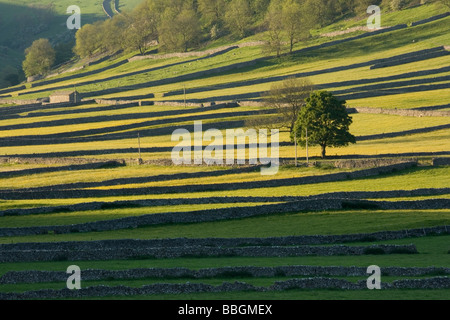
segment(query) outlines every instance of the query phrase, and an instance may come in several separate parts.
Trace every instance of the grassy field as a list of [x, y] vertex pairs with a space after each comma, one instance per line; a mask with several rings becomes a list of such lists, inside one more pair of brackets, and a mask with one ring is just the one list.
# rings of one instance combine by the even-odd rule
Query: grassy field
[[[26, 85], [26, 89], [12, 92], [13, 98], [26, 99], [43, 98], [56, 91], [74, 87], [87, 98], [125, 99], [134, 96], [154, 94], [154, 98], [137, 99], [144, 101], [176, 101], [171, 105], [129, 106], [89, 103], [68, 107], [45, 105], [36, 107], [28, 106], [0, 105], [0, 233], [10, 228], [25, 231], [33, 227], [49, 227], [49, 232], [16, 236], [0, 236], [0, 245], [35, 243], [65, 243], [131, 239], [140, 240], [164, 239], [247, 238], [263, 239], [294, 236], [367, 234], [371, 233], [450, 226], [450, 207], [443, 202], [449, 199], [450, 167], [433, 165], [433, 158], [447, 157], [450, 152], [450, 116], [434, 114], [422, 117], [363, 113], [352, 114], [351, 132], [357, 137], [357, 143], [345, 148], [328, 149], [329, 159], [321, 160], [319, 147], [309, 147], [311, 166], [306, 166], [306, 150], [298, 148], [300, 167], [294, 167], [295, 150], [287, 132], [281, 132], [279, 154], [284, 162], [276, 176], [261, 176], [259, 168], [232, 166], [175, 166], [170, 164], [174, 143], [171, 133], [177, 128], [192, 128], [194, 121], [202, 121], [204, 129], [217, 127], [225, 135], [226, 129], [245, 127], [271, 108], [265, 106], [209, 107], [208, 102], [253, 100], [288, 76], [309, 77], [318, 88], [349, 95], [348, 106], [406, 110], [422, 107], [434, 107], [440, 111], [448, 111], [449, 83], [448, 55], [377, 69], [370, 68], [377, 60], [447, 45], [450, 38], [449, 17], [430, 23], [277, 58], [266, 56], [260, 45], [242, 47], [214, 57], [154, 59], [129, 62], [115, 68], [109, 67], [135, 54], [113, 58], [80, 71], [56, 76], [53, 83], [41, 86], [38, 82]], [[187, 268], [192, 269], [250, 266], [268, 267], [287, 266], [321, 266], [440, 267], [449, 268], [449, 234], [434, 235], [425, 233], [423, 237], [349, 243], [345, 245], [365, 246], [373, 244], [416, 245], [418, 254], [368, 254], [360, 256], [224, 257], [192, 257], [153, 259], [146, 257], [119, 260], [61, 261], [0, 262], [0, 293], [23, 292], [44, 289], [65, 289], [65, 282], [1, 284], [1, 277], [10, 271], [65, 271], [70, 264], [80, 265], [81, 269], [124, 270], [143, 268]], [[215, 215], [222, 209], [251, 210], [274, 204], [285, 204], [311, 196], [327, 199], [386, 201], [395, 204], [405, 201], [417, 204], [416, 208], [383, 210], [364, 207], [338, 210], [305, 210], [206, 222], [166, 223], [114, 230], [79, 232], [77, 225], [93, 222], [109, 222], [124, 218], [137, 218], [162, 214], [170, 216], [213, 209]], [[196, 293], [188, 295], [112, 296], [104, 299], [215, 300], [219, 299], [255, 300], [416, 299], [449, 300], [450, 288], [423, 290], [342, 291], [338, 290], [290, 290], [279, 292]], [[83, 288], [100, 285], [137, 287], [158, 283], [205, 283], [215, 285], [237, 281], [265, 287], [291, 279], [287, 276], [255, 277], [234, 275], [227, 277], [192, 279], [155, 278], [90, 281], [82, 281]], [[383, 27], [420, 20], [447, 11], [441, 4], [435, 3], [383, 15]], [[315, 31], [313, 39], [296, 45], [296, 50], [359, 34], [351, 33], [328, 38], [318, 35], [359, 26], [366, 19], [352, 19]], [[378, 167], [377, 161], [417, 161], [417, 167], [351, 179], [349, 174]], [[74, 165], [88, 161], [125, 160], [126, 165], [92, 169]], [[255, 60], [255, 65], [200, 76], [196, 73]], [[99, 1], [82, 4], [85, 13], [93, 17], [104, 15]], [[337, 169], [334, 163], [340, 160], [368, 161], [362, 168]], [[188, 102], [206, 102], [206, 106], [183, 106], [185, 89]], [[74, 227], [69, 233], [59, 234], [51, 230], [60, 226]], [[55, 9], [62, 17], [67, 0], [55, 3]], [[405, 275], [400, 277], [384, 276], [385, 283], [412, 278]], [[317, 183], [313, 178], [329, 178], [344, 174], [342, 179]], [[121, 3], [123, 11], [139, 2], [134, 0]], [[354, 282], [366, 279], [363, 277], [337, 277]], [[426, 207], [432, 202], [444, 203], [440, 209]], [[245, 39], [239, 43], [258, 40], [257, 36]], [[449, 274], [412, 277], [422, 279]], [[115, 90], [101, 95], [96, 90]], [[139, 155], [145, 164], [137, 165]], [[0, 259], [8, 254], [0, 250]], [[220, 146], [227, 141], [216, 141]]]

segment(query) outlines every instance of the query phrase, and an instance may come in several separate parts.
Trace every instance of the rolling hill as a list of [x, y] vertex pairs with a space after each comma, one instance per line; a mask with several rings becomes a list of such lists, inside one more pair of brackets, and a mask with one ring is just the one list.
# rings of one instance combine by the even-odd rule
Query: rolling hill
[[[309, 41], [297, 44], [294, 54], [275, 57], [264, 52], [260, 35], [183, 54], [130, 55], [109, 57], [89, 63], [81, 62], [41, 80], [0, 90], [0, 299], [128, 299], [273, 299], [288, 300], [311, 299], [386, 299], [450, 299], [449, 266], [450, 194], [449, 190], [450, 92], [450, 16], [443, 5], [434, 3], [384, 15], [383, 29], [371, 32], [360, 28], [366, 20], [342, 21], [321, 30]], [[308, 77], [319, 90], [328, 90], [347, 102], [353, 121], [351, 131], [357, 138], [357, 144], [331, 150], [329, 159], [321, 160], [319, 147], [309, 148], [310, 164], [306, 163], [306, 150], [298, 148], [299, 166], [294, 166], [296, 150], [287, 132], [280, 132], [280, 169], [276, 176], [261, 176], [260, 165], [173, 165], [171, 156], [175, 144], [172, 134], [177, 128], [194, 132], [194, 123], [202, 120], [203, 130], [249, 128], [256, 119], [273, 117], [274, 109], [261, 102], [261, 95], [276, 84], [290, 77]], [[46, 101], [53, 92], [77, 89], [83, 99], [77, 104], [50, 104]], [[68, 265], [81, 266], [83, 290], [65, 291]], [[368, 291], [366, 268], [376, 264], [382, 269], [382, 290]], [[91, 2], [91, 15], [103, 15]], [[250, 146], [245, 144], [246, 157], [250, 154]]]
[[[54, 46], [61, 45], [74, 45], [75, 37], [75, 33], [66, 27], [66, 21], [70, 15], [67, 12], [67, 8], [75, 3], [68, 0], [53, 1], [47, 0], [40, 1], [20, 0], [16, 1], [6, 0], [0, 1], [0, 26], [2, 30], [0, 37], [0, 78], [1, 80], [0, 87], [4, 87], [8, 84], [3, 83], [4, 75], [22, 73], [21, 65], [24, 58], [24, 50], [31, 45], [33, 41], [42, 38], [48, 38]], [[81, 8], [82, 25], [101, 20], [108, 19], [102, 6], [114, 8], [115, 1], [112, 5], [109, 1], [105, 1], [105, 5], [102, 0], [91, 1], [83, 0], [76, 3]], [[119, 10], [132, 10], [141, 0], [126, 0], [118, 3]], [[115, 10], [111, 9], [112, 14], [115, 14]]]

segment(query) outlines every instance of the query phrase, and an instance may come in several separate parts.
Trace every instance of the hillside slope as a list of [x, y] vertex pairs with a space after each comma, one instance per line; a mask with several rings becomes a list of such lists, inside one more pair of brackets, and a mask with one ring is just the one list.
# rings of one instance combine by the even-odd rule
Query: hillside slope
[[[0, 26], [2, 30], [0, 34], [0, 87], [4, 87], [9, 84], [3, 79], [10, 74], [17, 74], [17, 71], [21, 72], [21, 65], [24, 58], [24, 50], [31, 45], [32, 42], [40, 38], [48, 38], [54, 45], [68, 43], [73, 46], [75, 39], [75, 32], [67, 29], [66, 22], [69, 16], [66, 9], [75, 2], [68, 0], [61, 0], [57, 1], [45, 0], [37, 2], [29, 0], [2, 0], [0, 3]], [[82, 0], [75, 3], [81, 8], [82, 25], [100, 20], [108, 18], [103, 10], [102, 1], [94, 1]], [[132, 10], [141, 0], [119, 1], [119, 7], [123, 10]]]
[[[0, 91], [0, 299], [187, 299], [247, 299], [252, 300], [355, 299], [450, 299], [449, 239], [450, 221], [450, 104], [449, 30], [450, 14], [411, 24], [443, 12], [441, 7], [427, 5], [386, 16], [387, 28], [376, 32], [339, 33], [335, 38], [318, 37], [296, 46], [294, 54], [277, 58], [267, 54], [256, 36], [209, 51], [184, 54], [110, 57], [72, 71]], [[262, 117], [275, 124], [274, 108], [261, 103], [261, 93], [289, 77], [307, 77], [320, 89], [328, 90], [347, 100], [353, 123], [349, 128], [357, 143], [344, 148], [329, 148], [328, 159], [320, 159], [321, 147], [295, 148], [288, 132], [280, 132], [278, 155], [274, 135], [259, 146], [257, 157], [279, 157], [280, 165], [275, 175], [262, 175], [262, 161], [250, 165], [255, 148], [245, 141], [236, 143], [245, 149], [244, 158], [225, 137], [228, 129], [258, 129]], [[192, 139], [200, 121], [204, 148], [187, 154], [187, 159], [196, 159], [198, 151], [210, 152], [210, 142], [219, 150], [233, 149], [233, 161], [244, 160], [245, 164], [173, 164], [179, 140], [173, 135], [178, 128]], [[82, 102], [51, 104], [45, 102], [54, 91], [77, 89], [83, 97]], [[79, 265], [82, 275], [82, 290], [67, 290], [67, 266]], [[375, 264], [381, 268], [382, 291], [367, 289], [367, 267]], [[342, 23], [327, 28], [323, 33], [341, 31]], [[206, 130], [215, 129], [214, 141], [207, 141]]]

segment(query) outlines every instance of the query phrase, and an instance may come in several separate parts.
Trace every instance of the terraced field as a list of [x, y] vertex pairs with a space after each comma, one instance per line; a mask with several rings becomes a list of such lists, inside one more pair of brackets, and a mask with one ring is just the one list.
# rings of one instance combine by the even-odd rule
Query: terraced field
[[[0, 120], [0, 299], [282, 299], [449, 299], [450, 182], [450, 121], [449, 15], [415, 26], [401, 26], [372, 33], [346, 34], [333, 39], [322, 38], [298, 45], [295, 55], [278, 58], [264, 56], [260, 43], [247, 41], [201, 57], [183, 56], [136, 60], [125, 57], [107, 60], [78, 71], [1, 91]], [[257, 117], [273, 117], [273, 108], [260, 103], [261, 94], [280, 81], [290, 76], [309, 77], [319, 89], [326, 89], [347, 100], [354, 122], [350, 130], [357, 138], [357, 145], [329, 150], [330, 158], [321, 161], [319, 148], [309, 148], [310, 165], [306, 164], [305, 150], [298, 150], [300, 166], [294, 166], [295, 149], [285, 131], [280, 134], [280, 168], [276, 176], [262, 176], [261, 165], [174, 166], [170, 157], [175, 146], [171, 135], [177, 128], [194, 132], [194, 122], [202, 121], [204, 131], [214, 128], [225, 134], [227, 129], [245, 128]], [[40, 101], [54, 91], [76, 88], [83, 96], [83, 102], [75, 105], [51, 105]], [[77, 265], [81, 268], [82, 290], [66, 290], [67, 266]], [[367, 267], [373, 265], [382, 267], [382, 290], [367, 290]], [[247, 160], [252, 150], [245, 145]], [[413, 17], [421, 7], [410, 9]]]

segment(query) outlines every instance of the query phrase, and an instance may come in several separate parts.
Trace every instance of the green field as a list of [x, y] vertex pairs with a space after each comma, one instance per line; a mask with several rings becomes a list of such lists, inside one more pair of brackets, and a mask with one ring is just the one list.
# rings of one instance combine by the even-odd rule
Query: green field
[[[365, 19], [345, 20], [313, 32], [312, 38], [295, 46], [297, 53], [277, 58], [267, 56], [261, 45], [243, 46], [215, 56], [146, 59], [109, 67], [138, 53], [113, 58], [80, 71], [59, 75], [49, 79], [52, 83], [41, 85], [42, 81], [26, 84], [26, 88], [11, 92], [12, 98], [23, 100], [45, 98], [55, 91], [76, 89], [88, 100], [95, 98], [116, 100], [129, 99], [130, 105], [89, 101], [72, 106], [0, 104], [0, 262], [0, 294], [21, 293], [44, 289], [63, 290], [66, 282], [47, 281], [36, 283], [26, 280], [15, 284], [3, 283], [2, 277], [13, 271], [64, 271], [74, 263], [84, 270], [114, 270], [187, 268], [191, 270], [230, 267], [332, 266], [446, 268], [450, 267], [449, 231], [435, 234], [428, 228], [450, 228], [450, 166], [435, 164], [436, 158], [448, 158], [450, 151], [449, 60], [448, 47], [442, 48], [443, 55], [371, 70], [378, 60], [449, 45], [450, 16], [436, 21], [321, 48], [300, 50], [339, 39], [347, 39], [363, 32], [343, 34], [331, 39], [319, 35], [363, 25]], [[298, 148], [299, 167], [294, 166], [295, 148], [287, 132], [281, 132], [279, 153], [282, 163], [276, 176], [262, 176], [259, 167], [206, 165], [174, 166], [170, 155], [177, 142], [172, 141], [172, 131], [182, 128], [192, 130], [195, 121], [202, 121], [204, 128], [217, 128], [225, 135], [227, 129], [245, 128], [259, 117], [270, 117], [271, 105], [244, 103], [258, 101], [261, 93], [292, 75], [308, 77], [316, 86], [346, 98], [348, 107], [383, 109], [394, 114], [354, 113], [350, 130], [358, 142], [345, 148], [329, 148], [327, 160], [320, 159], [320, 147], [309, 147], [310, 165], [306, 165], [306, 149]], [[18, 253], [22, 261], [10, 261], [9, 245], [58, 245], [110, 240], [225, 239], [232, 240], [251, 238], [264, 240], [268, 248], [274, 247], [269, 239], [298, 236], [343, 236], [367, 233], [366, 241], [346, 241], [348, 246], [393, 245], [416, 245], [417, 253], [347, 255], [265, 256], [186, 256], [174, 258], [156, 258], [145, 255], [119, 259], [65, 260], [63, 248], [51, 261], [34, 261]], [[438, 289], [340, 290], [336, 289], [297, 289], [267, 292], [238, 291], [234, 292], [127, 296], [93, 296], [88, 299], [205, 300], [450, 300], [449, 286]], [[124, 286], [136, 288], [152, 284], [208, 284], [216, 286], [237, 281], [268, 288], [277, 282], [318, 276], [289, 276], [251, 277], [245, 274], [194, 279], [183, 277], [82, 280], [82, 288], [94, 286]], [[421, 20], [448, 11], [441, 3], [432, 3], [382, 15], [385, 27]], [[342, 209], [265, 210], [279, 206], [321, 200], [342, 203]], [[143, 222], [156, 216], [166, 217], [158, 223], [83, 231], [82, 226], [97, 223], [107, 225], [129, 219]], [[411, 279], [423, 281], [436, 276], [448, 281], [448, 272], [420, 276], [382, 276], [383, 283]], [[85, 14], [93, 21], [104, 16], [100, 1], [82, 3]], [[372, 233], [398, 231], [407, 235], [397, 239], [374, 240]], [[415, 166], [376, 173], [371, 170], [414, 160]], [[177, 221], [178, 216], [204, 214], [207, 209], [208, 220]], [[13, 14], [18, 7], [30, 1], [0, 1]], [[256, 212], [252, 217], [230, 216], [223, 220], [213, 220], [230, 211], [237, 213]], [[354, 283], [367, 280], [364, 276], [328, 276]], [[58, 16], [63, 17], [69, 1], [60, 1], [54, 6]], [[124, 163], [91, 168], [90, 163], [120, 160]], [[255, 64], [222, 71], [214, 69], [251, 61]], [[359, 167], [337, 168], [336, 161], [354, 161]], [[123, 2], [122, 10], [132, 9], [138, 0]], [[259, 35], [240, 40], [240, 44], [260, 39]], [[221, 102], [240, 102], [236, 107], [221, 106]], [[407, 114], [418, 108], [425, 108], [425, 114]], [[408, 236], [415, 229], [424, 231], [420, 236]], [[326, 242], [324, 246], [331, 247], [340, 243]], [[117, 251], [126, 251], [132, 248], [116, 247]], [[352, 174], [366, 173], [355, 179]], [[225, 146], [226, 140], [214, 142]], [[390, 209], [380, 209], [381, 202]], [[140, 106], [138, 102], [155, 103]], [[252, 151], [246, 146], [246, 157]], [[282, 250], [298, 245], [285, 245]]]

